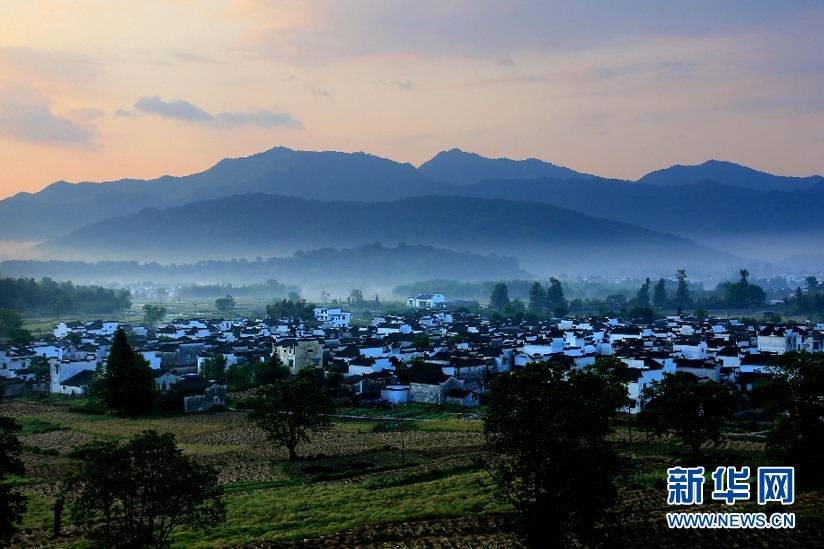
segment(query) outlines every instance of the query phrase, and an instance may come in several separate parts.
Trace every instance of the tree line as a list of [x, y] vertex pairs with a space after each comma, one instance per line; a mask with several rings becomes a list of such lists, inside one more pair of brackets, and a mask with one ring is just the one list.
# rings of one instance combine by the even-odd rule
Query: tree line
[[[494, 311], [493, 316], [507, 317], [517, 320], [541, 320], [551, 317], [560, 317], [572, 313], [583, 313], [594, 312], [602, 316], [619, 314], [650, 321], [662, 310], [676, 310], [680, 312], [711, 309], [745, 309], [766, 305], [766, 293], [762, 287], [749, 282], [749, 272], [745, 269], [740, 270], [738, 282], [726, 281], [719, 283], [714, 291], [706, 291], [690, 285], [685, 269], [680, 269], [675, 272], [674, 282], [660, 277], [656, 282], [647, 277], [635, 292], [623, 291], [610, 294], [603, 298], [576, 298], [569, 300], [565, 297], [564, 285], [556, 278], [550, 276], [547, 285], [535, 280], [530, 284], [527, 302], [519, 298], [510, 299], [509, 282], [499, 282], [494, 284], [489, 295], [489, 307]], [[519, 288], [522, 281], [515, 281]]]
[[59, 316], [67, 313], [80, 314], [113, 314], [131, 307], [131, 292], [125, 289], [111, 289], [95, 286], [76, 285], [71, 282], [58, 282], [47, 277], [37, 281], [31, 278], [0, 278], [0, 307], [19, 312], [38, 312], [42, 314], [54, 314]]

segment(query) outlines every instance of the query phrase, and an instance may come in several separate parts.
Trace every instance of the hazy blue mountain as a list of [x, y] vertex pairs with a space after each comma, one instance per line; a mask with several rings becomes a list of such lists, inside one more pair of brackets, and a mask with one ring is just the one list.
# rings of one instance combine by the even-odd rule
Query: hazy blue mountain
[[824, 241], [824, 195], [812, 191], [757, 191], [705, 181], [698, 184], [662, 186], [594, 178], [587, 180], [535, 179], [529, 180], [488, 180], [462, 189], [464, 194], [487, 198], [510, 199], [528, 199], [572, 209], [589, 215], [629, 223], [650, 229], [678, 235], [709, 246], [769, 262], [782, 262], [785, 258], [819, 249]]
[[824, 182], [824, 176], [798, 177], [791, 177], [774, 175], [729, 162], [715, 160], [711, 160], [696, 166], [678, 165], [652, 172], [642, 177], [638, 182], [654, 185], [686, 185], [709, 181], [731, 186], [741, 187], [753, 190], [767, 191], [808, 190], [818, 183]]
[[0, 216], [5, 222], [0, 225], [0, 240], [32, 240], [56, 238], [90, 222], [102, 220], [113, 215], [128, 215], [149, 207], [168, 207], [193, 201], [254, 192], [334, 200], [383, 201], [444, 191], [448, 185], [427, 181], [412, 164], [403, 164], [364, 153], [351, 153], [295, 151], [281, 146], [268, 151], [242, 158], [226, 159], [205, 171], [184, 177], [163, 177], [149, 181], [129, 179], [103, 183], [77, 183], [57, 182], [34, 194], [21, 193], [0, 202]]
[[548, 177], [565, 179], [574, 178], [588, 178], [593, 176], [577, 172], [571, 169], [535, 159], [530, 159], [517, 161], [505, 158], [491, 159], [455, 148], [451, 150], [438, 153], [435, 157], [420, 166], [418, 171], [433, 180], [441, 181], [456, 185], [465, 185], [475, 183], [487, 179], [526, 179]]
[[655, 232], [625, 223], [606, 220], [546, 204], [452, 196], [413, 197], [387, 203], [333, 202], [257, 194], [232, 196], [165, 209], [148, 208], [137, 214], [93, 223], [40, 248], [54, 257], [125, 259], [172, 261], [286, 255], [302, 250], [330, 247], [348, 248], [378, 241], [389, 246], [404, 243], [486, 254], [492, 253], [516, 258], [523, 268], [531, 272], [585, 273], [598, 272], [647, 272], [659, 268], [671, 271], [673, 258], [678, 258], [678, 264], [710, 267], [733, 262], [732, 257], [679, 237]]
[[824, 197], [801, 191], [754, 191], [707, 181], [695, 184], [663, 186], [593, 178], [588, 180], [537, 179], [527, 180], [489, 180], [463, 188], [463, 194], [480, 197], [516, 200], [529, 199], [576, 210], [586, 214], [629, 223], [651, 229], [697, 239], [722, 234], [773, 234], [824, 233]]
[[[104, 183], [56, 183], [35, 194], [22, 193], [0, 202], [0, 240], [54, 240], [87, 224], [117, 216], [133, 215], [147, 208], [162, 209], [208, 199], [251, 193], [336, 201], [385, 202], [430, 195], [453, 195], [540, 202], [560, 206], [596, 217], [625, 222], [659, 232], [671, 233], [731, 252], [772, 261], [788, 255], [802, 255], [820, 247], [824, 233], [824, 177], [797, 178], [775, 176], [725, 162], [711, 161], [699, 166], [677, 166], [649, 174], [637, 182], [603, 179], [537, 160], [490, 159], [456, 149], [440, 153], [419, 168], [363, 153], [311, 152], [278, 147], [249, 157], [224, 160], [203, 172], [183, 177], [164, 177], [147, 181], [128, 179]], [[362, 234], [344, 244], [351, 246], [382, 239]], [[392, 219], [383, 219], [388, 224], [372, 227], [380, 234], [393, 234]], [[346, 230], [353, 221], [341, 215], [332, 231]], [[414, 213], [427, 218], [427, 207]], [[529, 216], [516, 224], [535, 223]], [[236, 212], [236, 219], [245, 221], [242, 212]]]

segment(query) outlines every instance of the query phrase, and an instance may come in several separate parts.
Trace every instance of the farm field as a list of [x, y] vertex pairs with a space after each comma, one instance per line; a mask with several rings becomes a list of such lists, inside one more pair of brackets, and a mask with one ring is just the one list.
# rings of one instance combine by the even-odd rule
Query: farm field
[[[28, 510], [15, 547], [86, 547], [76, 527], [64, 516], [64, 536], [51, 539], [52, 509], [57, 483], [72, 462], [65, 454], [75, 445], [97, 439], [124, 440], [146, 429], [173, 433], [184, 453], [218, 468], [228, 507], [227, 522], [208, 533], [177, 529], [171, 540], [176, 547], [517, 547], [512, 507], [494, 501], [490, 477], [476, 462], [483, 445], [482, 423], [477, 412], [415, 404], [384, 410], [358, 408], [339, 410], [332, 429], [297, 448], [302, 459], [289, 463], [286, 451], [265, 440], [263, 433], [247, 421], [243, 411], [227, 411], [191, 416], [148, 417], [132, 419], [81, 414], [70, 410], [73, 400], [5, 400], [0, 406], [0, 414], [12, 416], [24, 427], [21, 433], [27, 476], [13, 481], [28, 498]], [[779, 546], [784, 547], [824, 547], [824, 494], [799, 492], [791, 509], [798, 516], [795, 530], [669, 530], [664, 514], [676, 510], [666, 504], [666, 467], [690, 464], [683, 449], [671, 439], [656, 439], [620, 424], [611, 438], [626, 464], [620, 483], [619, 504], [604, 518], [598, 529], [604, 547], [693, 547], [722, 542], [729, 547]], [[717, 446], [708, 446], [701, 465], [762, 465], [763, 443], [751, 437], [729, 437]], [[729, 511], [722, 502], [705, 504], [700, 511]], [[734, 511], [763, 511], [750, 502], [736, 505]]]

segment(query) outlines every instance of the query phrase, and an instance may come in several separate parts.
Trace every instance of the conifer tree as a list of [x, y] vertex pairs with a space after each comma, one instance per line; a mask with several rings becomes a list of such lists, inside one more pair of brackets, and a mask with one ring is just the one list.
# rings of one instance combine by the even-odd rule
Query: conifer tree
[[154, 388], [154, 379], [148, 363], [142, 355], [133, 351], [127, 340], [126, 335], [122, 328], [118, 328], [114, 336], [113, 342], [105, 365], [98, 370], [93, 386], [92, 393], [100, 397], [109, 409], [124, 415], [131, 415], [146, 410], [153, 402], [155, 393]]

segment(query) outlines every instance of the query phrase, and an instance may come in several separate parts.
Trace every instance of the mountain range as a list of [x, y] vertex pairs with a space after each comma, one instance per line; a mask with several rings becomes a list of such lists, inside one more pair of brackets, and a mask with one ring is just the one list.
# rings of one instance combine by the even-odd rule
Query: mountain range
[[697, 166], [675, 166], [648, 174], [637, 181], [606, 179], [539, 160], [492, 159], [454, 149], [442, 152], [418, 167], [362, 153], [296, 151], [278, 147], [249, 157], [226, 159], [202, 172], [182, 177], [167, 176], [147, 181], [130, 179], [101, 183], [54, 183], [36, 194], [21, 193], [0, 202], [0, 240], [46, 240], [37, 250], [46, 257], [107, 258], [172, 261], [279, 255], [327, 247], [355, 247], [367, 243], [432, 245], [457, 251], [513, 257], [531, 273], [603, 273], [665, 271], [684, 266], [715, 269], [757, 261], [779, 262], [794, 253], [814, 262], [824, 236], [824, 176], [798, 178], [773, 175], [730, 163], [712, 160]]

